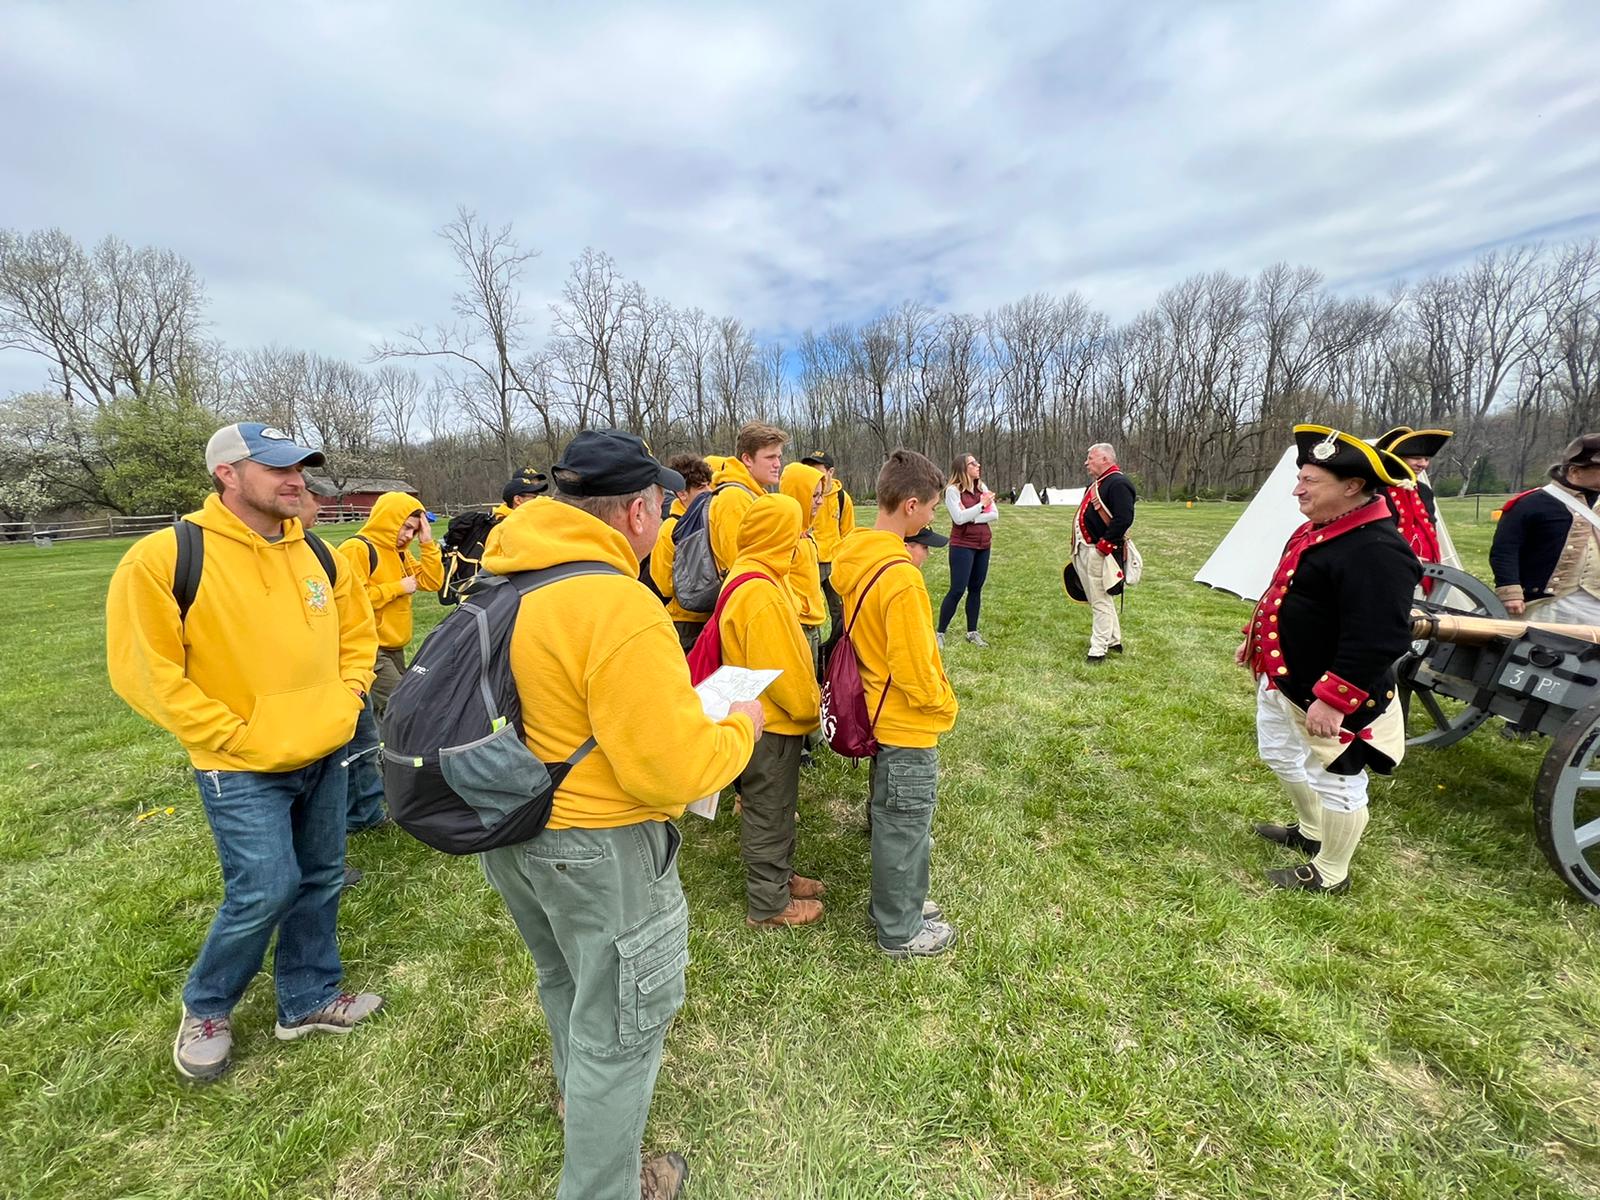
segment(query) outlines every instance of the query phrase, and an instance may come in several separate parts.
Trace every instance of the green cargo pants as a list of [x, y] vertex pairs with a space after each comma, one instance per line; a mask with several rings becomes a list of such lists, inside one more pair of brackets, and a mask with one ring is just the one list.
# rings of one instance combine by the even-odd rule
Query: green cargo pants
[[648, 821], [614, 829], [547, 829], [536, 839], [480, 855], [485, 875], [504, 900], [536, 962], [540, 1003], [548, 1021], [555, 1081], [567, 1105], [564, 1158], [557, 1200], [638, 1200], [641, 1143], [669, 1024], [684, 1000], [688, 945], [688, 910], [676, 868], [681, 835], [671, 823]]
[[740, 856], [746, 870], [747, 916], [761, 921], [784, 911], [790, 900], [789, 880], [793, 874], [792, 861], [796, 840], [796, 810], [803, 736], [765, 733], [757, 740], [752, 757], [740, 777], [742, 808], [740, 831]]
[[931, 828], [936, 805], [938, 773], [937, 747], [911, 748], [882, 745], [872, 764], [870, 780], [871, 840], [871, 884], [870, 915], [877, 928], [880, 946], [900, 947], [917, 935], [924, 923], [920, 912], [929, 890]]

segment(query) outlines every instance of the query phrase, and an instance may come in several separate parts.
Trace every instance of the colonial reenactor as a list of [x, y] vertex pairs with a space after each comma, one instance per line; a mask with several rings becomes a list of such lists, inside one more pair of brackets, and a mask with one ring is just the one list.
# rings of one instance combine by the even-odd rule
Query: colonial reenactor
[[1452, 431], [1434, 429], [1418, 430], [1403, 425], [1390, 428], [1375, 441], [1377, 448], [1388, 451], [1407, 465], [1415, 477], [1414, 482], [1386, 486], [1383, 490], [1397, 521], [1398, 529], [1421, 561], [1441, 562], [1441, 550], [1434, 492], [1427, 478], [1427, 471], [1433, 459], [1453, 435]]
[[1137, 495], [1133, 486], [1117, 465], [1114, 448], [1108, 443], [1097, 443], [1089, 448], [1084, 466], [1093, 480], [1076, 512], [1073, 552], [1074, 566], [1092, 613], [1092, 631], [1086, 661], [1094, 666], [1105, 662], [1107, 653], [1123, 653], [1122, 635], [1115, 602], [1106, 585], [1105, 558], [1113, 558], [1120, 567], [1125, 557], [1125, 540], [1134, 518]]
[[1550, 468], [1551, 483], [1521, 494], [1504, 504], [1489, 555], [1496, 591], [1510, 613], [1553, 623], [1600, 624], [1600, 519], [1592, 510], [1600, 490], [1600, 434], [1587, 434], [1570, 442], [1559, 462]]
[[1397, 458], [1349, 434], [1318, 425], [1295, 426], [1299, 471], [1294, 494], [1306, 522], [1289, 539], [1270, 585], [1257, 606], [1235, 658], [1256, 676], [1258, 750], [1292, 800], [1299, 820], [1288, 825], [1256, 824], [1257, 835], [1305, 854], [1311, 860], [1298, 867], [1266, 872], [1273, 887], [1339, 894], [1348, 890], [1348, 864], [1368, 820], [1366, 767], [1388, 775], [1403, 757], [1405, 734], [1393, 667], [1411, 640], [1409, 613], [1422, 568], [1377, 490], [1413, 480], [1409, 468]]

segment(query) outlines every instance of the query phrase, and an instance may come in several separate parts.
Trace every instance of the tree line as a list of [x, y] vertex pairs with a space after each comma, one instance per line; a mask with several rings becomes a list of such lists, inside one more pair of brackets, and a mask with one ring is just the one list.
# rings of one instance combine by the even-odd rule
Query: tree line
[[1491, 250], [1464, 267], [1363, 296], [1336, 291], [1311, 267], [1274, 264], [1252, 278], [1218, 271], [1179, 281], [1133, 318], [1118, 324], [1078, 295], [1031, 294], [982, 314], [943, 312], [911, 300], [867, 320], [807, 330], [790, 344], [762, 338], [740, 318], [677, 307], [624, 276], [609, 255], [586, 248], [572, 264], [557, 302], [538, 312], [522, 296], [534, 251], [464, 208], [440, 231], [458, 269], [446, 316], [393, 332], [358, 364], [291, 347], [229, 348], [207, 334], [205, 288], [190, 263], [171, 249], [132, 247], [112, 236], [88, 250], [62, 231], [0, 231], [0, 348], [32, 354], [41, 364], [41, 386], [0, 401], [0, 511], [13, 520], [76, 509], [146, 512], [188, 508], [208, 489], [199, 451], [221, 421], [265, 419], [326, 450], [335, 483], [359, 476], [403, 476], [436, 504], [487, 501], [520, 465], [546, 466], [577, 429], [610, 425], [642, 434], [662, 456], [681, 449], [726, 453], [740, 424], [756, 418], [783, 424], [803, 447], [831, 450], [853, 492], [866, 493], [887, 450], [906, 444], [945, 462], [961, 451], [977, 454], [995, 488], [1075, 483], [1087, 444], [1109, 439], [1148, 496], [1247, 496], [1278, 460], [1293, 423], [1308, 419], [1370, 435], [1396, 423], [1456, 430], [1433, 474], [1440, 491], [1496, 490], [1535, 483], [1566, 439], [1600, 428], [1600, 242]]

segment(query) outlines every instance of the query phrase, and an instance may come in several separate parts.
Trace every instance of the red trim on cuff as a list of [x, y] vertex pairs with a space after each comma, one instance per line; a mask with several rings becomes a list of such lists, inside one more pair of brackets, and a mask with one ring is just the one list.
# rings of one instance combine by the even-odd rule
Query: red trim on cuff
[[1347, 715], [1356, 711], [1368, 697], [1367, 693], [1330, 672], [1323, 675], [1313, 687], [1312, 691], [1314, 696]]
[[1103, 555], [1110, 556], [1114, 554], [1116, 548], [1115, 544], [1105, 539], [1100, 539], [1095, 544], [1095, 548]]

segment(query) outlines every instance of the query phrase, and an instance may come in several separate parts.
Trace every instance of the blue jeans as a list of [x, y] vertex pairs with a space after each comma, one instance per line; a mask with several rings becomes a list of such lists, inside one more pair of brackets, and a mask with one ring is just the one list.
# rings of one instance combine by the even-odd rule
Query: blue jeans
[[380, 824], [387, 816], [383, 783], [379, 768], [379, 729], [374, 710], [374, 698], [369, 694], [365, 708], [359, 714], [352, 739], [341, 754], [341, 761], [348, 761], [347, 832], [353, 833]]
[[223, 876], [224, 898], [183, 989], [183, 1002], [193, 1017], [215, 1018], [229, 1015], [262, 965], [271, 935], [278, 934], [274, 966], [278, 1020], [286, 1025], [311, 1014], [338, 995], [342, 970], [337, 946], [336, 925], [344, 865], [347, 772], [341, 765], [343, 748], [303, 768], [281, 773], [195, 771], [197, 784], [217, 848]]
[[950, 545], [949, 550], [950, 588], [941, 602], [938, 632], [945, 632], [964, 591], [966, 595], [965, 613], [968, 633], [978, 630], [981, 605], [981, 593], [986, 579], [990, 555], [990, 548], [978, 550], [968, 547]]

